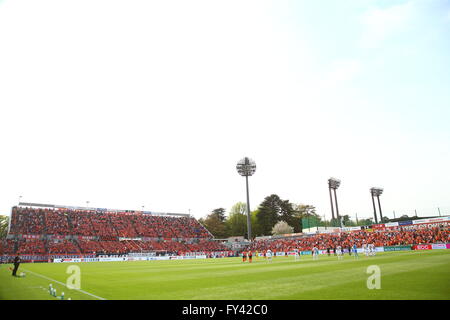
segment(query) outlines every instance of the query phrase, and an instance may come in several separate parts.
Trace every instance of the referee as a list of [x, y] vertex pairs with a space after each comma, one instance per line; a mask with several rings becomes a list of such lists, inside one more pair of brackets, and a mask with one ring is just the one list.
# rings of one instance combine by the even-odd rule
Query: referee
[[20, 264], [21, 260], [19, 256], [17, 255], [14, 260], [13, 262], [14, 266], [13, 273], [12, 271], [12, 276], [17, 276], [16, 274]]

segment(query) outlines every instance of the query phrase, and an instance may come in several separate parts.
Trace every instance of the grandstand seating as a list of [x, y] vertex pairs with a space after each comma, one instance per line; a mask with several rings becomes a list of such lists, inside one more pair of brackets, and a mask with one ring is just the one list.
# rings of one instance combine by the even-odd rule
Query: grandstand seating
[[[230, 250], [223, 244], [212, 240], [211, 234], [193, 217], [184, 217], [152, 215], [140, 213], [132, 213], [63, 209], [14, 207], [12, 210], [10, 235], [17, 236], [16, 240], [7, 240], [0, 242], [0, 255], [24, 254], [47, 255], [89, 255], [121, 255], [133, 252], [152, 252], [159, 251], [180, 255], [198, 252], [207, 253]], [[346, 248], [356, 244], [359, 248], [365, 243], [371, 243], [377, 246], [386, 246], [440, 243], [450, 243], [450, 222], [435, 224], [418, 224], [370, 231], [364, 230], [348, 232], [305, 235], [288, 238], [277, 238], [254, 241], [247, 250], [262, 251], [270, 249], [274, 251], [310, 250], [314, 245], [322, 250], [335, 247], [339, 245]]]
[[79, 248], [74, 242], [68, 240], [64, 240], [60, 242], [56, 242], [50, 241], [47, 243], [48, 251], [49, 254], [80, 254], [81, 252]]
[[384, 246], [407, 245], [437, 243], [445, 243], [450, 242], [450, 224], [446, 223], [438, 225], [421, 225], [411, 226], [407, 228], [401, 227], [387, 230], [368, 232], [364, 231], [344, 232], [336, 234], [320, 234], [294, 238], [290, 239], [272, 239], [255, 241], [249, 249], [257, 251], [264, 251], [269, 249], [273, 251], [290, 251], [296, 249], [304, 251], [311, 250], [315, 245], [319, 250], [324, 250], [337, 247], [338, 245], [347, 248], [355, 244], [360, 247], [365, 243], [371, 243], [377, 246]]
[[[224, 251], [228, 250], [223, 244], [212, 241], [212, 236], [197, 220], [191, 217], [160, 216], [139, 213], [127, 214], [120, 212], [111, 212], [67, 209], [35, 208], [14, 207], [12, 211], [10, 235], [17, 235], [20, 239], [24, 234], [27, 240], [8, 240], [1, 243], [0, 248], [0, 254], [47, 254], [51, 255], [72, 254], [125, 254], [131, 252], [140, 252], [161, 251], [179, 254], [191, 252], [199, 252]], [[201, 239], [201, 241], [193, 241], [193, 239]]]
[[29, 239], [31, 240], [26, 239], [28, 240], [21, 241], [19, 242], [18, 247], [17, 254], [44, 254], [46, 253], [45, 242], [41, 240]]

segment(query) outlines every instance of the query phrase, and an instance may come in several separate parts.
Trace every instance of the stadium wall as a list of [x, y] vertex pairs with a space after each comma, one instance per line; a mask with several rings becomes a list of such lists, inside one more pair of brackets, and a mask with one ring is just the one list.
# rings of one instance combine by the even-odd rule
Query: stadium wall
[[208, 257], [205, 255], [201, 255], [197, 256], [162, 256], [140, 257], [121, 257], [87, 258], [77, 258], [55, 259], [52, 261], [55, 263], [71, 263], [92, 262], [109, 262], [132, 261], [141, 261], [164, 260], [175, 260], [198, 259], [205, 259]]

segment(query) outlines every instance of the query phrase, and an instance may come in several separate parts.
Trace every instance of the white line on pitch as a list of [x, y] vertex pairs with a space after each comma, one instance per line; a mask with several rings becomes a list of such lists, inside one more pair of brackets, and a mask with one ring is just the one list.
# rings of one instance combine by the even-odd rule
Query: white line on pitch
[[[42, 275], [31, 271], [30, 270], [22, 269], [23, 270], [30, 273], [42, 278], [55, 282], [66, 287], [67, 287], [67, 285], [61, 282], [48, 277]], [[101, 300], [107, 300], [107, 299], [100, 297], [85, 291], [80, 289], [74, 289], [72, 290], [76, 290], [80, 292], [88, 295]], [[69, 290], [71, 290], [70, 288]]]

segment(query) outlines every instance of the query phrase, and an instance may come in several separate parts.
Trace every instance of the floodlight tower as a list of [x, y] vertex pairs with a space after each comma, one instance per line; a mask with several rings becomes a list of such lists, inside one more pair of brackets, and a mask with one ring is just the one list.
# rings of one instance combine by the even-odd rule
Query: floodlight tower
[[381, 223], [383, 219], [381, 207], [380, 200], [379, 196], [383, 193], [383, 188], [376, 188], [374, 187], [370, 189], [370, 190], [372, 197], [373, 206], [374, 210], [375, 222], [378, 223], [377, 218], [376, 209], [375, 204], [374, 197], [377, 197], [378, 204], [380, 216], [380, 221]]
[[374, 215], [375, 223], [378, 223], [377, 215], [376, 210], [375, 204], [374, 197], [376, 193], [375, 189], [377, 188], [371, 188], [370, 190], [372, 198], [373, 207], [374, 211]]
[[245, 176], [246, 180], [247, 203], [247, 222], [248, 240], [252, 241], [251, 240], [252, 238], [251, 231], [251, 222], [250, 211], [249, 194], [248, 177], [253, 175], [254, 174], [256, 170], [256, 166], [255, 162], [251, 159], [247, 157], [245, 157], [238, 162], [236, 168], [238, 172], [241, 176]]
[[379, 211], [380, 217], [380, 221], [381, 223], [383, 219], [381, 206], [380, 201], [380, 196], [383, 192], [384, 191], [383, 188], [378, 188], [377, 191], [377, 196]]
[[380, 223], [383, 219], [383, 214], [381, 210], [380, 195], [384, 194], [383, 193], [383, 188], [370, 188], [370, 193], [372, 196], [373, 213], [375, 218], [375, 223], [378, 223], [377, 215], [377, 211], [375, 207], [375, 197], [377, 197], [378, 203], [378, 208], [380, 211]]
[[341, 181], [338, 179], [334, 178], [330, 178], [329, 180], [328, 178], [328, 184], [329, 188], [331, 205], [332, 213], [332, 217], [334, 220], [335, 216], [334, 218], [333, 200], [331, 191], [333, 188], [334, 194], [334, 201], [336, 208], [336, 218], [338, 219], [340, 226], [341, 224], [341, 222], [339, 214], [337, 198], [336, 191], [337, 188], [339, 188]]

